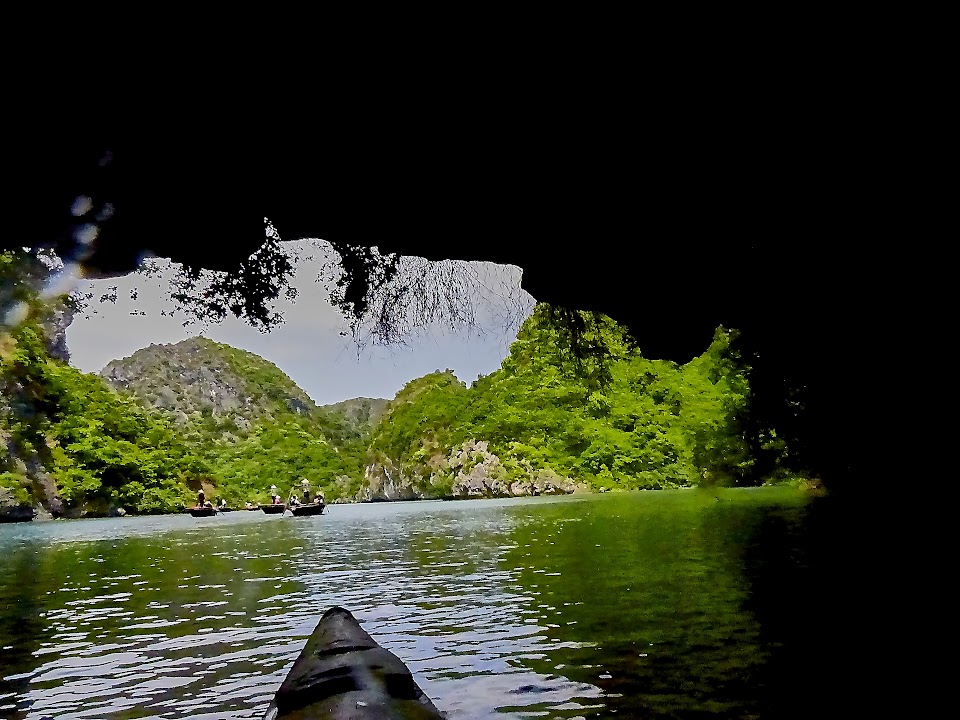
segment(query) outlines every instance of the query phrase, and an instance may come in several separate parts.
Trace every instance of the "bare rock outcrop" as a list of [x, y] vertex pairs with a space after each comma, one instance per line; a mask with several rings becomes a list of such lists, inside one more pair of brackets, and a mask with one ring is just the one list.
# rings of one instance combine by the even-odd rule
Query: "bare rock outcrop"
[[509, 471], [499, 456], [491, 452], [486, 441], [469, 440], [449, 452], [446, 456], [437, 453], [423, 465], [407, 468], [387, 459], [368, 465], [365, 474], [365, 483], [354, 499], [359, 502], [445, 498], [457, 499], [531, 496], [569, 494], [586, 488], [570, 478], [562, 476], [551, 468], [534, 468], [527, 464], [520, 465], [521, 476], [517, 478], [517, 470]]
[[422, 476], [410, 474], [404, 472], [388, 461], [382, 464], [377, 463], [366, 466], [364, 478], [365, 483], [354, 499], [357, 502], [377, 502], [388, 501], [429, 499], [438, 497], [424, 488], [429, 486]]
[[195, 337], [172, 344], [151, 345], [137, 351], [129, 357], [113, 361], [104, 367], [99, 374], [111, 387], [131, 393], [145, 406], [167, 412], [180, 426], [187, 426], [194, 420], [210, 417], [221, 427], [246, 434], [257, 421], [289, 413], [302, 416], [310, 416], [318, 412], [318, 408], [305, 392], [273, 364], [255, 355], [200, 337]]

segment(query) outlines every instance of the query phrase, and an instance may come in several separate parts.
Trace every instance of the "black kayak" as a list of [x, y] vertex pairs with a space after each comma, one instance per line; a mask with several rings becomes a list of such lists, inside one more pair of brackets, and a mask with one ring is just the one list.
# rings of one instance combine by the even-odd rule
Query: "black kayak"
[[350, 612], [341, 607], [332, 607], [323, 616], [277, 692], [263, 720], [316, 720], [321, 718], [335, 720], [444, 720], [444, 716], [415, 682], [411, 672], [397, 656], [380, 646], [363, 629]]

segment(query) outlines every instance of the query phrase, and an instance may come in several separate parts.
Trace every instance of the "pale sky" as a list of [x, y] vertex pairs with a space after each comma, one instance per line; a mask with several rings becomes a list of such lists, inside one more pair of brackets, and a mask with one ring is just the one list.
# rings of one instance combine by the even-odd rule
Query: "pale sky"
[[[320, 406], [355, 397], [377, 397], [391, 399], [409, 381], [433, 371], [451, 369], [460, 380], [468, 383], [499, 368], [522, 322], [533, 309], [534, 299], [519, 288], [521, 269], [488, 263], [468, 263], [485, 297], [477, 298], [477, 328], [457, 331], [433, 327], [401, 346], [357, 348], [344, 318], [329, 304], [327, 290], [316, 280], [321, 273], [322, 253], [304, 249], [316, 259], [300, 261], [293, 285], [300, 291], [296, 301], [279, 300], [277, 306], [286, 319], [283, 325], [265, 334], [230, 316], [220, 324], [183, 326], [184, 315], [164, 315], [175, 307], [165, 296], [170, 289], [163, 273], [156, 277], [137, 275], [94, 281], [80, 281], [79, 289], [94, 292], [87, 314], [78, 314], [66, 333], [72, 365], [86, 372], [97, 372], [112, 360], [126, 357], [151, 344], [170, 344], [198, 334], [254, 353], [276, 364]], [[118, 287], [116, 304], [97, 302], [113, 286]], [[136, 301], [130, 298], [132, 288], [138, 289]], [[502, 294], [512, 295], [512, 302], [503, 301]]]

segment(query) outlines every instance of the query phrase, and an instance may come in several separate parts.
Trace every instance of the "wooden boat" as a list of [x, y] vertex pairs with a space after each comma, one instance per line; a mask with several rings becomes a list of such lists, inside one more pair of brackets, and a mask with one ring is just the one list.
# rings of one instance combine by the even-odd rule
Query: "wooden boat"
[[291, 509], [292, 513], [296, 516], [321, 515], [325, 508], [325, 503], [307, 503], [309, 504], [304, 504], [292, 506]]
[[263, 504], [259, 507], [264, 513], [271, 514], [282, 514], [286, 509], [286, 504]]
[[443, 720], [444, 716], [415, 682], [411, 672], [397, 656], [380, 646], [360, 625], [350, 612], [341, 607], [332, 607], [324, 614], [277, 692], [263, 720], [306, 720], [322, 718], [337, 720]]
[[194, 507], [189, 509], [190, 514], [195, 517], [206, 517], [215, 515], [218, 511], [212, 507]]
[[6, 508], [4, 513], [0, 515], [0, 524], [7, 523], [29, 522], [34, 519], [35, 510], [31, 507], [16, 506], [11, 508]]

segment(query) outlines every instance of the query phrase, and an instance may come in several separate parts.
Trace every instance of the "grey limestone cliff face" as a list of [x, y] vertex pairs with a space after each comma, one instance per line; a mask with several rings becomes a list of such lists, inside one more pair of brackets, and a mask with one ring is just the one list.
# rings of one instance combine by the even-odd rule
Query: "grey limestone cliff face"
[[185, 341], [176, 347], [168, 345], [151, 345], [128, 358], [111, 362], [100, 371], [100, 376], [115, 388], [133, 392], [148, 405], [158, 409], [189, 411], [208, 409], [212, 414], [226, 415], [253, 404], [253, 398], [244, 397], [241, 389], [244, 385], [228, 366], [217, 358], [204, 357], [202, 346]]
[[354, 499], [355, 502], [373, 502], [407, 500], [433, 499], [440, 496], [435, 493], [431, 493], [429, 479], [421, 476], [405, 473], [388, 461], [369, 465], [365, 469], [365, 478], [366, 485], [362, 487]]
[[509, 497], [570, 494], [581, 488], [572, 479], [561, 476], [551, 469], [527, 467], [523, 479], [510, 478], [499, 457], [489, 451], [487, 442], [471, 440], [452, 451], [447, 461], [447, 467], [455, 474], [451, 495], [456, 498]]
[[[34, 504], [17, 498], [10, 490], [0, 487], [0, 522], [15, 522], [34, 519], [48, 519], [63, 514], [63, 505], [58, 495], [56, 484], [34, 452], [25, 455], [17, 450], [12, 440], [4, 431], [0, 430], [0, 451], [5, 452], [12, 469], [19, 475], [28, 479], [33, 494], [39, 501]], [[0, 401], [0, 413], [4, 410]]]
[[52, 357], [66, 363], [70, 361], [70, 354], [67, 344], [66, 332], [74, 318], [74, 312], [71, 306], [63, 302], [59, 302], [52, 307], [50, 317], [41, 324], [44, 332], [44, 337], [47, 350]]
[[322, 407], [326, 410], [339, 414], [360, 433], [373, 427], [384, 412], [390, 401], [382, 398], [357, 397]]
[[[280, 411], [306, 415], [316, 412], [317, 408], [309, 396], [288, 379], [284, 386], [255, 387], [238, 374], [219, 345], [204, 338], [192, 338], [173, 344], [151, 345], [135, 352], [132, 356], [111, 362], [100, 371], [100, 376], [114, 388], [134, 394], [142, 404], [169, 412], [177, 423], [185, 426], [196, 415], [209, 415], [220, 421], [231, 421], [241, 433], [248, 431], [254, 421]], [[271, 364], [257, 357], [261, 368]], [[284, 377], [275, 367], [275, 378]]]
[[361, 502], [447, 498], [455, 499], [560, 495], [586, 490], [584, 486], [547, 468], [527, 468], [525, 476], [519, 479], [511, 478], [497, 455], [489, 451], [488, 442], [471, 440], [455, 448], [446, 457], [436, 456], [426, 465], [411, 469], [402, 469], [389, 459], [367, 465], [365, 476], [366, 483], [357, 494], [354, 501]]

